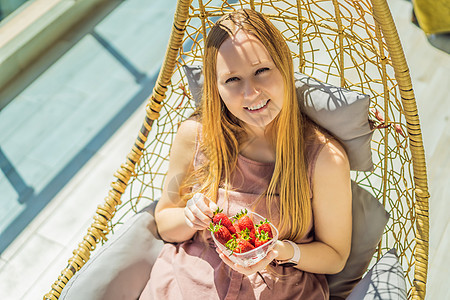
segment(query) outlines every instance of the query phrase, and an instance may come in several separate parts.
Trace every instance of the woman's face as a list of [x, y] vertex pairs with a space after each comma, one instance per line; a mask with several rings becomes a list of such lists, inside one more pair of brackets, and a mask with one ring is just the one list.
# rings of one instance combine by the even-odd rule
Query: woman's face
[[284, 97], [284, 84], [282, 75], [275, 65], [270, 55], [262, 43], [254, 36], [241, 30], [239, 30], [235, 35], [225, 40], [218, 50], [217, 61], [217, 83], [219, 93], [224, 103], [230, 112], [236, 117], [243, 121], [248, 129], [264, 129], [279, 113], [283, 105]]

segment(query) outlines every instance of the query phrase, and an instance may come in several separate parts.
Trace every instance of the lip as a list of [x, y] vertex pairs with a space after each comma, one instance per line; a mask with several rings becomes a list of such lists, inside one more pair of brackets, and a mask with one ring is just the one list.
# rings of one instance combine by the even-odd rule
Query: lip
[[262, 107], [256, 110], [250, 110], [246, 107], [243, 108], [250, 113], [257, 113], [262, 111], [266, 109], [270, 101], [270, 99], [268, 99], [265, 105]]

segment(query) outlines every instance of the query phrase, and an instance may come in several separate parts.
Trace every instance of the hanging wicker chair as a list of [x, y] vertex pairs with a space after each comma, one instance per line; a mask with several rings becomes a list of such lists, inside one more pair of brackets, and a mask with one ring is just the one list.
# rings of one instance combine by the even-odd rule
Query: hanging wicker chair
[[428, 256], [428, 191], [425, 158], [417, 109], [408, 68], [395, 26], [386, 0], [339, 0], [256, 1], [248, 0], [238, 1], [178, 0], [173, 26], [165, 58], [152, 94], [148, 101], [146, 117], [129, 154], [114, 176], [118, 179], [113, 182], [103, 204], [99, 206], [93, 223], [51, 289], [44, 299], [57, 299], [67, 282], [87, 261], [98, 243], [106, 240], [106, 235], [125, 220], [161, 195], [164, 178], [168, 165], [168, 155], [170, 146], [179, 124], [193, 112], [195, 104], [189, 90], [182, 66], [201, 62], [204, 40], [209, 28], [220, 16], [235, 9], [252, 8], [267, 15], [284, 35], [292, 53], [294, 64], [298, 71], [326, 82], [370, 95], [373, 118], [378, 118], [381, 123], [372, 140], [374, 167], [373, 172], [353, 172], [352, 178], [379, 199], [391, 216], [374, 258], [378, 259], [383, 252], [395, 246], [405, 275], [409, 299], [425, 299]]

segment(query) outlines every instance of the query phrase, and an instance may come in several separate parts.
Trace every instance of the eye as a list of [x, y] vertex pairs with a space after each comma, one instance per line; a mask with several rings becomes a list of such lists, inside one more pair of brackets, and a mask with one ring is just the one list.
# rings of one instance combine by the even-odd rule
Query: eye
[[269, 70], [269, 68], [265, 67], [266, 68], [261, 68], [256, 71], [255, 74], [256, 75], [257, 75]]
[[233, 82], [239, 80], [239, 78], [235, 77], [230, 77], [232, 78], [229, 78], [224, 82], [227, 83]]

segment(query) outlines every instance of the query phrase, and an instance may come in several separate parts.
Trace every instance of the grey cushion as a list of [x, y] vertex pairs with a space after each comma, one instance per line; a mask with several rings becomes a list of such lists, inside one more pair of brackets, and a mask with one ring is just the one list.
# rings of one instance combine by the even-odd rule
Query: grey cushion
[[373, 165], [371, 147], [371, 143], [373, 132], [369, 133], [349, 140], [340, 140], [345, 148], [349, 161], [351, 170], [360, 171], [373, 171]]
[[335, 133], [336, 137], [343, 140], [350, 140], [367, 134], [372, 132], [368, 121], [369, 105], [370, 100], [369, 96], [361, 93], [334, 86], [330, 84], [324, 83], [306, 75], [296, 72], [295, 75], [295, 83], [299, 99], [301, 99], [300, 104], [304, 112], [313, 120], [325, 128], [339, 127], [339, 131]]
[[374, 253], [383, 233], [389, 218], [389, 214], [385, 210], [381, 203], [368, 192], [352, 181], [352, 233], [351, 249], [349, 257], [344, 268], [340, 273], [332, 275], [327, 275], [330, 291], [330, 295], [343, 298], [349, 295], [352, 289], [359, 281], [365, 273]]
[[352, 292], [348, 297], [347, 300], [407, 300], [406, 282], [404, 277], [404, 273], [398, 260], [395, 249], [391, 249], [373, 266], [359, 283], [355, 287]]
[[204, 80], [203, 78], [202, 69], [202, 65], [183, 65], [183, 69], [184, 69], [187, 80], [188, 80], [189, 88], [194, 99], [196, 106], [199, 106], [201, 101], [202, 95], [202, 89]]
[[154, 216], [155, 201], [145, 209], [131, 218], [116, 231], [111, 237], [76, 274], [71, 279], [63, 290], [59, 299], [99, 300], [104, 299], [112, 300], [119, 299], [137, 299], [147, 283], [149, 279], [152, 266], [162, 247], [164, 245], [157, 232]]
[[[358, 171], [372, 171], [373, 167], [372, 156], [370, 144], [373, 132], [370, 125], [368, 116], [370, 99], [369, 96], [353, 91], [321, 82], [301, 73], [295, 72], [295, 82], [298, 98], [302, 111], [318, 124], [330, 132], [343, 143], [348, 155], [351, 169]], [[199, 105], [202, 95], [203, 78], [201, 65], [183, 65], [191, 93], [197, 105]]]

